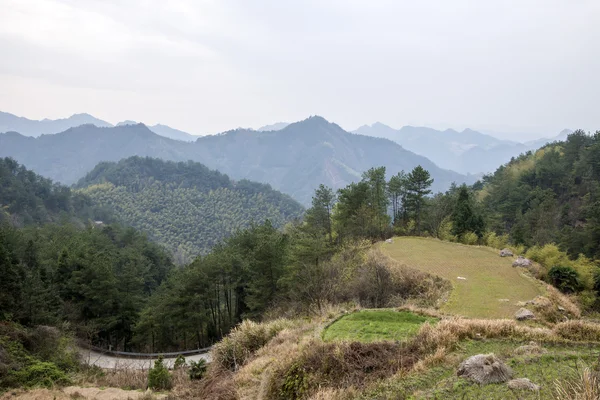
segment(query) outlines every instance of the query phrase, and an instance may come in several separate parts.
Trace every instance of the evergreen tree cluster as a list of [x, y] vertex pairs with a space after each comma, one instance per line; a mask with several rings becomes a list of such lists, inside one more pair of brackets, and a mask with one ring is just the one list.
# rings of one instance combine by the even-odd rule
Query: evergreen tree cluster
[[566, 141], [550, 144], [533, 153], [529, 152], [514, 159], [506, 165], [499, 168], [493, 175], [485, 176], [480, 184], [476, 186], [480, 189], [478, 193], [489, 228], [496, 233], [508, 233], [512, 242], [528, 247], [555, 243], [574, 258], [581, 254], [594, 259], [600, 258], [600, 131], [591, 136], [580, 130], [569, 135]]
[[151, 295], [166, 278], [173, 267], [169, 258], [162, 249], [131, 228], [123, 228], [117, 225], [98, 227], [91, 225], [83, 229], [71, 224], [47, 224], [41, 227], [16, 228], [4, 223], [0, 229], [0, 320], [14, 321], [27, 326], [44, 325], [58, 325], [64, 321], [70, 322], [79, 335], [95, 344], [115, 348], [128, 348], [140, 313]]
[[288, 196], [273, 190], [269, 186], [245, 180], [234, 182], [225, 175], [194, 162], [170, 162], [149, 158], [132, 157], [116, 163], [101, 163], [79, 182], [80, 192], [92, 198], [96, 205], [109, 209], [123, 222], [147, 233], [153, 240], [164, 245], [173, 253], [176, 264], [186, 264], [200, 254], [206, 254], [213, 247], [238, 230], [248, 227], [252, 222], [261, 222], [268, 218], [277, 227], [282, 227], [286, 222], [301, 217], [304, 208]]
[[68, 187], [54, 183], [50, 180], [42, 177], [20, 165], [14, 160], [10, 158], [0, 158], [0, 222], [4, 221], [20, 226], [58, 221], [62, 218], [81, 223], [89, 219], [110, 219], [108, 213], [94, 207], [90, 198], [82, 194], [71, 191]]

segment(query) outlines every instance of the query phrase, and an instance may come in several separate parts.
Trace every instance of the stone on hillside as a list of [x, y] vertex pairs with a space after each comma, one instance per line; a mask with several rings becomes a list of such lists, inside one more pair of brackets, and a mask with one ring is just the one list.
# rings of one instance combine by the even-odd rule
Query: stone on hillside
[[547, 352], [547, 350], [542, 347], [537, 343], [533, 341], [532, 340], [529, 344], [521, 346], [515, 349], [515, 354], [522, 355], [543, 354]]
[[385, 242], [390, 244], [394, 242], [393, 241], [392, 239], [386, 239]]
[[503, 257], [512, 257], [513, 255], [512, 251], [507, 248], [504, 249], [500, 251], [500, 256]]
[[457, 373], [458, 376], [465, 378], [482, 385], [494, 383], [499, 383], [508, 381], [512, 376], [512, 370], [503, 362], [493, 354], [478, 354], [467, 359], [460, 364]]
[[538, 309], [552, 307], [553, 303], [546, 297], [542, 296], [537, 296], [532, 300], [526, 301], [526, 305], [531, 305]]
[[515, 318], [520, 321], [525, 320], [536, 318], [532, 311], [529, 310], [525, 308], [520, 308], [515, 314]]
[[516, 378], [518, 379], [513, 379], [508, 382], [507, 385], [510, 389], [515, 390], [525, 390], [538, 391], [540, 390], [540, 386], [535, 384], [532, 382], [527, 378]]
[[520, 256], [513, 262], [512, 266], [515, 267], [527, 267], [532, 265], [532, 263], [529, 259], [522, 257], [524, 256]]

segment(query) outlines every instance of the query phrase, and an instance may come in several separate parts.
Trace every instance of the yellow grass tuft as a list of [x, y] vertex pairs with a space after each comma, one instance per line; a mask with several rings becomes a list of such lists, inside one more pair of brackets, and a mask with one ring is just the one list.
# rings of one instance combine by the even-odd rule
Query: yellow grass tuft
[[585, 367], [581, 371], [577, 380], [567, 380], [557, 381], [555, 385], [556, 390], [556, 394], [555, 398], [558, 400], [600, 400], [600, 378], [597, 371], [593, 371], [589, 367]]

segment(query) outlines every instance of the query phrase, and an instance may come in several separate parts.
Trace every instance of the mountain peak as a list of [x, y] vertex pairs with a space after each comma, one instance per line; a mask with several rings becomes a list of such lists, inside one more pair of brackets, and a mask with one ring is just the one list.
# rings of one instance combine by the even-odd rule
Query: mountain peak
[[138, 123], [138, 122], [131, 120], [124, 120], [126, 121], [122, 121], [116, 124], [116, 126], [122, 126], [133, 125], [137, 125]]

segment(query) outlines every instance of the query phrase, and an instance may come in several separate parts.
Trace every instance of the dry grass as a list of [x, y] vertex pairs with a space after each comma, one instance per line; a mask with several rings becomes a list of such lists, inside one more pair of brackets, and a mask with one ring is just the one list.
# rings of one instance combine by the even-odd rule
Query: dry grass
[[578, 342], [600, 341], [600, 324], [579, 320], [561, 322], [550, 328], [533, 327], [521, 324], [513, 320], [493, 320], [453, 318], [440, 321], [437, 325], [424, 324], [413, 342], [423, 354], [431, 354], [441, 347], [451, 349], [459, 342], [466, 339], [484, 339], [503, 338], [541, 342], [550, 342], [554, 343], [571, 341]]
[[[534, 279], [524, 275], [520, 269], [512, 267], [512, 258], [499, 257], [497, 251], [487, 247], [469, 246], [427, 238], [397, 237], [392, 244], [380, 244], [381, 249], [400, 263], [450, 280], [453, 286], [453, 290], [447, 303], [442, 308], [443, 312], [477, 318], [511, 318], [518, 309], [517, 302], [530, 300], [542, 293], [543, 289]], [[467, 278], [459, 281], [458, 276]], [[510, 301], [499, 301], [506, 298]]]
[[212, 363], [221, 368], [234, 371], [244, 364], [254, 353], [268, 342], [281, 331], [287, 328], [293, 327], [297, 322], [293, 320], [283, 319], [279, 319], [263, 323], [258, 323], [248, 320], [243, 321], [240, 325], [233, 329], [227, 337], [213, 347], [211, 354], [212, 358]]
[[[512, 339], [519, 342], [532, 341], [539, 343], [559, 343], [600, 341], [600, 325], [584, 321], [568, 321], [559, 323], [551, 327], [536, 327], [508, 319], [499, 320], [469, 319], [453, 317], [444, 319], [436, 324], [424, 324], [414, 339], [405, 344], [387, 343], [324, 343], [320, 337], [324, 319], [319, 317], [304, 323], [297, 321], [277, 333], [267, 344], [256, 350], [249, 356], [236, 372], [211, 366], [208, 377], [195, 392], [196, 398], [213, 398], [226, 400], [307, 398], [322, 399], [354, 398], [368, 385], [376, 380], [402, 376], [410, 371], [425, 372], [430, 368], [451, 362], [454, 350], [458, 349], [460, 342], [469, 339]], [[440, 316], [432, 310], [431, 315]], [[412, 312], [417, 309], [408, 307]]]
[[580, 372], [578, 380], [564, 380], [556, 382], [556, 400], [600, 400], [600, 377], [598, 372], [592, 370], [588, 367], [584, 367]]
[[128, 390], [145, 390], [147, 387], [148, 375], [148, 371], [135, 369], [113, 369], [105, 370], [93, 367], [86, 370], [75, 378], [75, 382], [80, 385], [100, 387], [111, 387], [120, 388]]

